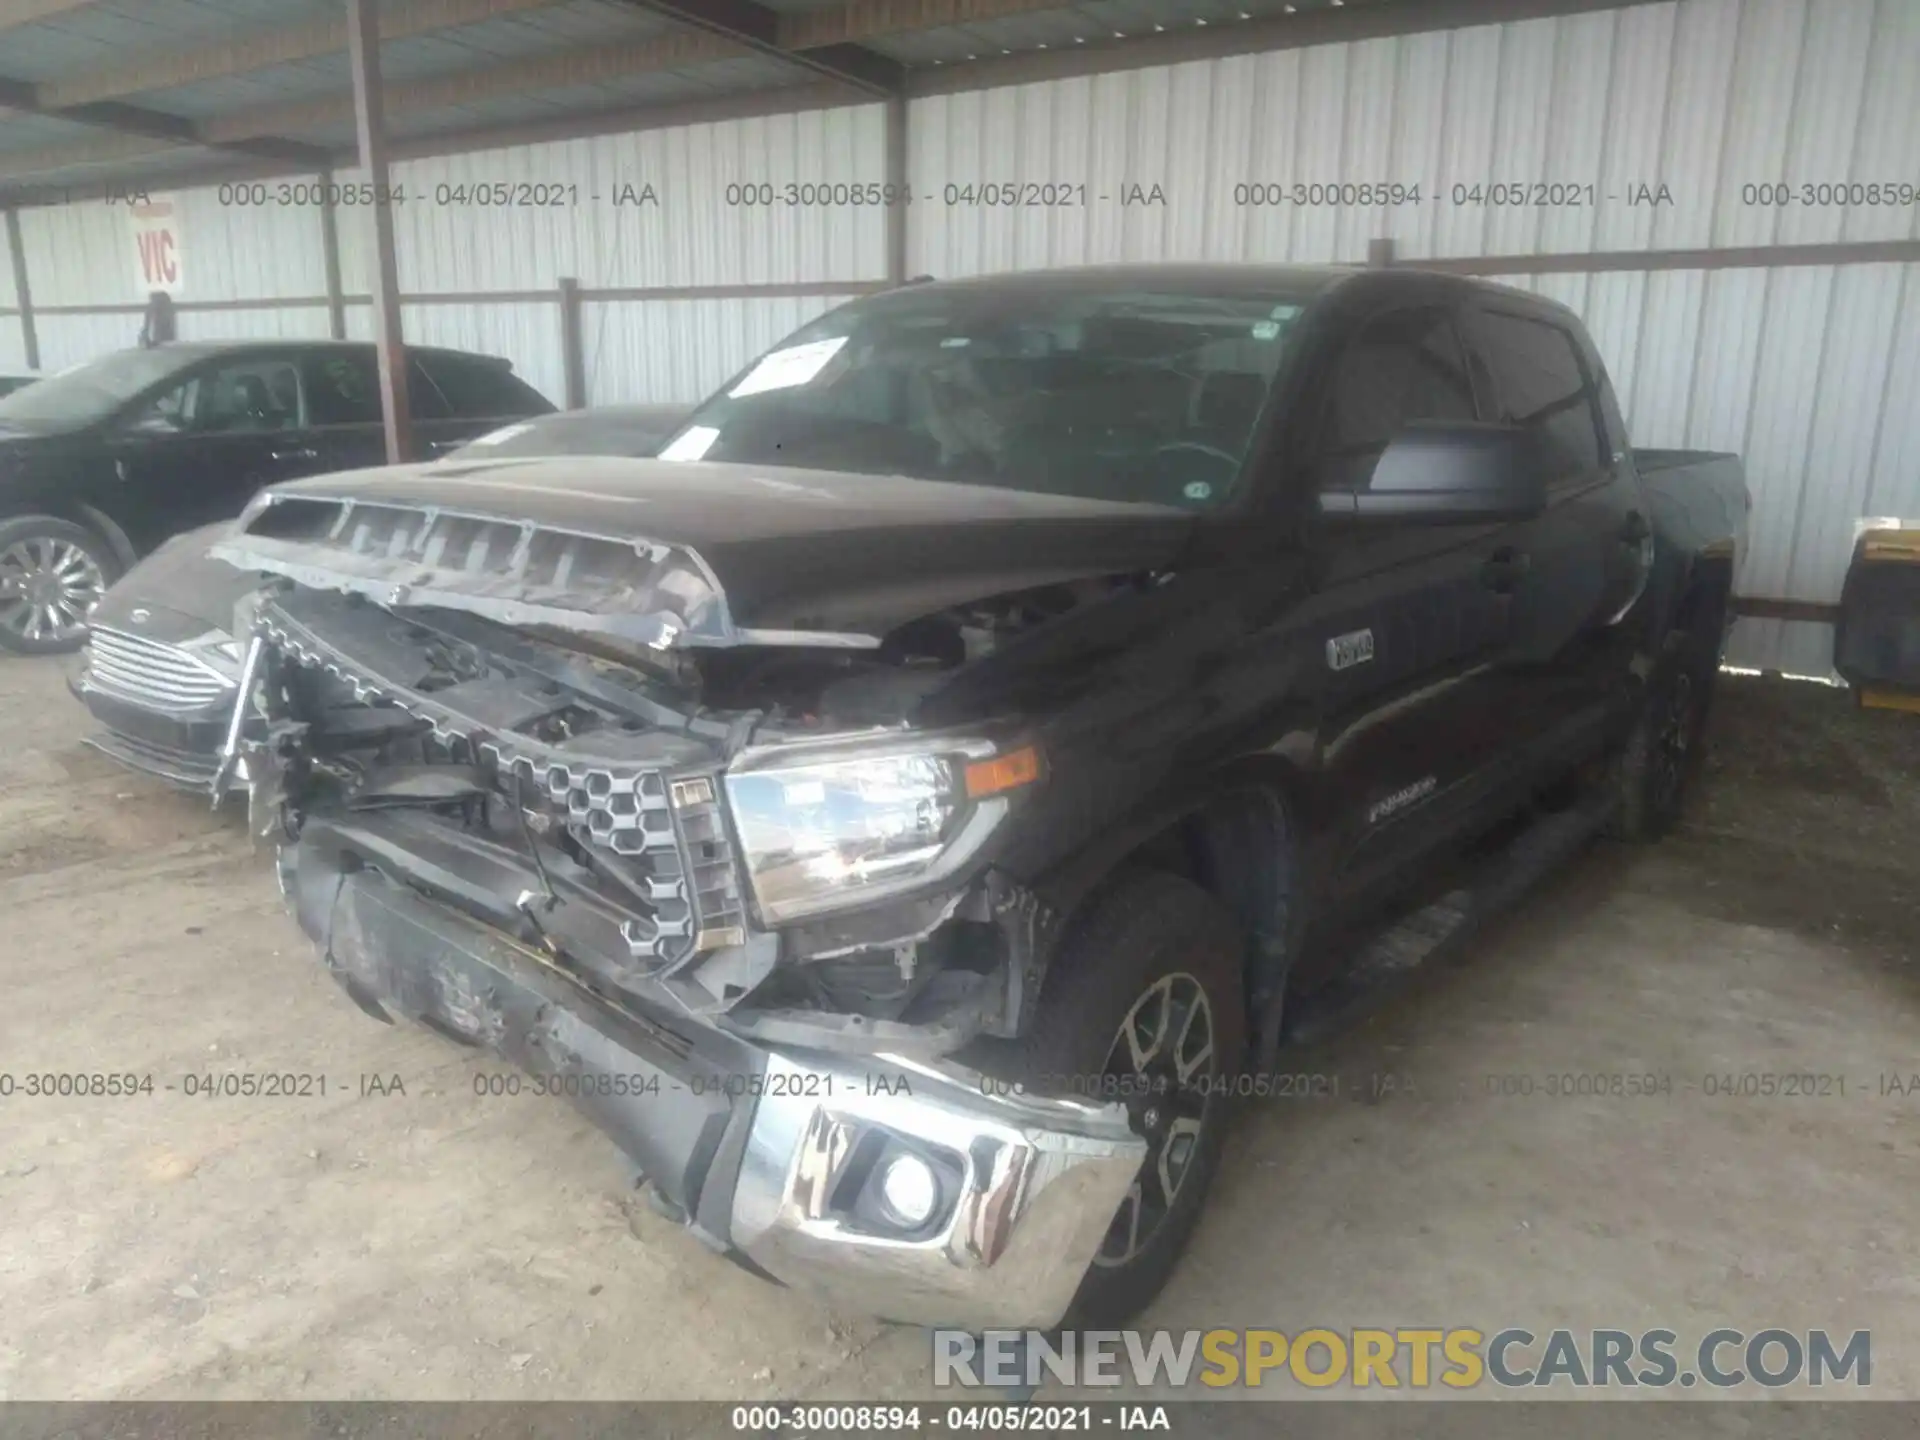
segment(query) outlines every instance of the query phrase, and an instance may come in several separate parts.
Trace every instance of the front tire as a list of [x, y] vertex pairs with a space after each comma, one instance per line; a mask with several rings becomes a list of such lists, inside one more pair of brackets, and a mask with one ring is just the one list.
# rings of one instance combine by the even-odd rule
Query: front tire
[[1098, 1257], [1086, 1274], [1063, 1325], [1073, 1328], [1116, 1326], [1138, 1312], [1161, 1291], [1192, 1235], [1221, 1156], [1231, 1078], [1239, 1073], [1247, 1043], [1243, 990], [1244, 942], [1230, 916], [1203, 889], [1171, 873], [1149, 872], [1128, 876], [1096, 900], [1054, 961], [1022, 1052], [1022, 1068], [1031, 1076], [1069, 1076], [1076, 1099], [1106, 1095], [1127, 1107], [1133, 1128], [1148, 1140], [1149, 1150], [1134, 1186], [1113, 1217]]
[[0, 522], [0, 649], [27, 655], [62, 654], [77, 650], [84, 641], [88, 614], [121, 572], [113, 550], [104, 538], [88, 528], [54, 516], [31, 515]]

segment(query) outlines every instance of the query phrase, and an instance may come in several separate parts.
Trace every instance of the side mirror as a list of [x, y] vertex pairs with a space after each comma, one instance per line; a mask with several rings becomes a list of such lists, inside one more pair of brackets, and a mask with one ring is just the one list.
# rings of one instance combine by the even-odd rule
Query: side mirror
[[1404, 428], [1385, 449], [1363, 489], [1322, 492], [1321, 508], [1329, 517], [1434, 524], [1513, 521], [1535, 517], [1547, 507], [1547, 487], [1537, 468], [1528, 463], [1524, 434], [1513, 429], [1476, 424], [1417, 423]]

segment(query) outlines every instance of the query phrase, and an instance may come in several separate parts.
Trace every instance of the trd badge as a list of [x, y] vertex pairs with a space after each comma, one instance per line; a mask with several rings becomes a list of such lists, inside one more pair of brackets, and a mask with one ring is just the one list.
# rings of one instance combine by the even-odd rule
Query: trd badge
[[1374, 654], [1374, 639], [1371, 629], [1367, 628], [1329, 638], [1326, 642], [1326, 654], [1328, 667], [1336, 672], [1371, 660]]

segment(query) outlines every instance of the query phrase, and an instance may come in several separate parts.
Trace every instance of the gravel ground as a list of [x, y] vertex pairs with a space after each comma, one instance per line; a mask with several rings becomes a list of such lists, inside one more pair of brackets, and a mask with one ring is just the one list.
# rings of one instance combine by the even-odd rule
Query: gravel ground
[[[149, 1072], [176, 1089], [130, 1099], [0, 1099], [0, 1398], [584, 1399], [915, 1396], [930, 1385], [925, 1336], [828, 1311], [733, 1269], [635, 1201], [617, 1155], [583, 1121], [552, 1101], [475, 1097], [474, 1076], [495, 1067], [426, 1033], [380, 1026], [358, 1012], [319, 971], [235, 817], [121, 773], [77, 743], [84, 721], [53, 662], [0, 660], [1, 1070]], [[1876, 1396], [1920, 1398], [1920, 1094], [1885, 1093], [1884, 1077], [1919, 1073], [1920, 977], [1912, 942], [1920, 836], [1920, 717], [1857, 712], [1838, 691], [1729, 677], [1716, 715], [1716, 752], [1683, 832], [1651, 851], [1597, 846], [1472, 947], [1349, 1030], [1296, 1056], [1298, 1069], [1342, 1076], [1347, 1099], [1261, 1103], [1245, 1113], [1193, 1251], [1143, 1324], [1173, 1327], [1409, 1325], [1666, 1328], [1871, 1328]], [[1568, 1072], [1667, 1074], [1672, 1093], [1642, 1099], [1488, 1096], [1486, 1078]], [[273, 1100], [188, 1098], [183, 1077], [233, 1071], [327, 1076], [327, 1094]], [[1844, 1076], [1845, 1096], [1713, 1098], [1706, 1077], [1754, 1072]]]

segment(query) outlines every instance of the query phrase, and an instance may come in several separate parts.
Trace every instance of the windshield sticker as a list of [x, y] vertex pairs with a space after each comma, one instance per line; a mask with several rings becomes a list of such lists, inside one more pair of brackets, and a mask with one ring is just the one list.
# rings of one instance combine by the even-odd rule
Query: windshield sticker
[[657, 458], [664, 461], [691, 462], [701, 460], [717, 439], [719, 432], [717, 428], [705, 426], [692, 426], [660, 452]]
[[1281, 304], [1273, 307], [1269, 312], [1269, 316], [1273, 321], [1286, 322], [1291, 321], [1301, 313], [1302, 307], [1297, 305]]
[[796, 387], [808, 384], [846, 343], [847, 337], [841, 336], [794, 346], [768, 354], [728, 393], [733, 399], [770, 391]]
[[526, 423], [515, 423], [484, 434], [473, 439], [470, 443], [477, 446], [500, 444], [515, 437], [529, 432], [533, 427]]
[[1275, 339], [1280, 334], [1280, 325], [1273, 321], [1263, 321], [1254, 323], [1251, 329], [1252, 337], [1257, 340], [1268, 341]]
[[1209, 499], [1212, 493], [1211, 485], [1206, 482], [1194, 481], [1186, 484], [1183, 493], [1187, 499], [1195, 501], [1203, 501]]

